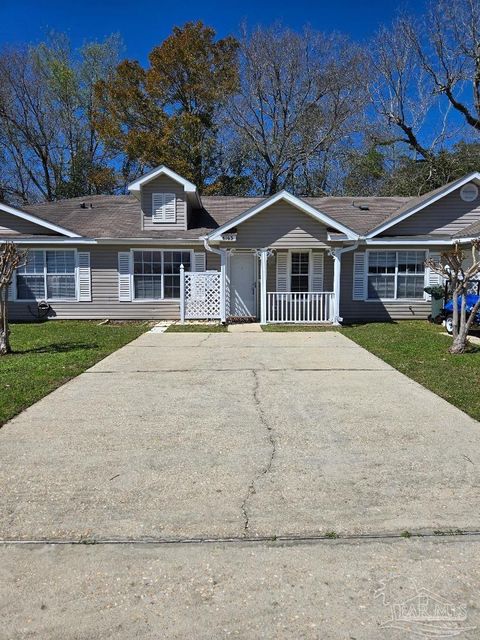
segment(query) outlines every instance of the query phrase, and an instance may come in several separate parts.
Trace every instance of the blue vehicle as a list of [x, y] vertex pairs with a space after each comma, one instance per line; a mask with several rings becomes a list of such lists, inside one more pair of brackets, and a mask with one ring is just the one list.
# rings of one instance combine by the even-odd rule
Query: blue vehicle
[[[445, 328], [449, 334], [453, 334], [453, 301], [451, 298], [445, 305], [443, 309]], [[469, 314], [480, 297], [479, 295], [467, 294], [466, 299], [466, 308], [467, 314]], [[473, 329], [480, 329], [480, 309], [476, 315], [471, 327]], [[459, 296], [458, 301], [458, 308], [460, 312], [462, 296]]]

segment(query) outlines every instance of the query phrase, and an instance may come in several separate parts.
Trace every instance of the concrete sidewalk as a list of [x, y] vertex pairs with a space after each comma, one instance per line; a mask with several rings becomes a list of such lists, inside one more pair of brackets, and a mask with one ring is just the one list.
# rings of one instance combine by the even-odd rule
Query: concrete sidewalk
[[[2, 548], [4, 580], [0, 598], [5, 629], [20, 629], [22, 617], [31, 621], [24, 632], [8, 632], [7, 638], [24, 638], [35, 626], [37, 636], [50, 638], [133, 637], [133, 620], [137, 620], [140, 638], [240, 637], [245, 638], [383, 638], [410, 637], [403, 631], [380, 631], [381, 614], [362, 610], [373, 583], [394, 573], [418, 575], [419, 585], [468, 604], [470, 617], [479, 625], [477, 604], [478, 569], [471, 565], [479, 539], [437, 534], [480, 530], [479, 424], [338, 333], [249, 333], [145, 334], [21, 414], [0, 430], [1, 466], [0, 538], [15, 542]], [[132, 542], [124, 546], [105, 545], [65, 547], [49, 546], [54, 542]], [[341, 535], [346, 541], [325, 540], [306, 546], [301, 539]], [[36, 608], [35, 589], [45, 594], [47, 609]], [[403, 541], [399, 537], [405, 532], [434, 536]], [[224, 591], [214, 583], [218, 573], [225, 576]], [[221, 611], [209, 637], [208, 629], [215, 611]], [[167, 541], [168, 545], [143, 546], [150, 541]], [[38, 542], [33, 548], [18, 545], [26, 541]], [[375, 544], [358, 535], [379, 537]], [[145, 606], [153, 593], [156, 606]], [[284, 537], [284, 544], [264, 542]], [[420, 573], [414, 561], [423, 561]]]

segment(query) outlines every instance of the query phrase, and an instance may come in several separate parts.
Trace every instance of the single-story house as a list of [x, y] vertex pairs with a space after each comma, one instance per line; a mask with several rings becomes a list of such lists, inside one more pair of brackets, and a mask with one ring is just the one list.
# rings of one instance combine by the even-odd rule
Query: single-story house
[[297, 197], [284, 190], [270, 197], [201, 196], [194, 184], [162, 165], [129, 184], [129, 195], [97, 195], [19, 207], [0, 203], [0, 241], [8, 239], [28, 249], [28, 262], [18, 269], [9, 292], [11, 318], [25, 320], [43, 315], [63, 319], [178, 319], [182, 317], [257, 318], [262, 322], [342, 322], [426, 318], [431, 308], [424, 287], [438, 283], [438, 278], [424, 266], [426, 256], [435, 256], [456, 242], [466, 242], [480, 235], [480, 173], [475, 172], [419, 197]]

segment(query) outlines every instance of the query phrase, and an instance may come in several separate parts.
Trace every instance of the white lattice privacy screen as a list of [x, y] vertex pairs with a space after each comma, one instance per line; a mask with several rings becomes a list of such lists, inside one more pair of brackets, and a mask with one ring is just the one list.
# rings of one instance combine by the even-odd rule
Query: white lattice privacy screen
[[185, 272], [184, 295], [184, 299], [185, 319], [221, 319], [221, 276], [220, 272]]

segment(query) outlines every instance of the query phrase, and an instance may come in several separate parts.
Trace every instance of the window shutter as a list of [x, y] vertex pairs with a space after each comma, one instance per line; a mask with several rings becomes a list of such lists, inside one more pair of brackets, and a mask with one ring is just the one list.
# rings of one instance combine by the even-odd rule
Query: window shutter
[[152, 193], [152, 222], [163, 222], [163, 194], [157, 193]]
[[78, 301], [91, 302], [91, 281], [90, 258], [90, 252], [77, 252], [78, 266]]
[[164, 196], [164, 221], [167, 223], [176, 223], [176, 203], [175, 194], [165, 193]]
[[206, 269], [206, 256], [205, 252], [194, 252], [194, 271], [197, 272], [204, 272]]
[[367, 254], [364, 252], [354, 252], [353, 271], [353, 279], [352, 300], [365, 300], [367, 296], [366, 285], [366, 276], [365, 278], [367, 259]]
[[132, 297], [131, 288], [130, 263], [130, 252], [118, 252], [118, 279], [119, 301], [131, 301]]
[[[438, 274], [429, 269], [428, 270], [428, 286], [432, 287], [437, 286], [442, 284], [442, 277]], [[429, 257], [439, 263], [441, 256], [440, 252], [429, 252]]]
[[169, 193], [152, 193], [152, 221], [155, 223], [176, 223], [176, 201], [175, 194]]
[[[425, 287], [432, 287], [441, 286], [443, 283], [442, 277], [429, 268], [427, 267], [425, 277]], [[439, 263], [441, 256], [440, 252], [429, 252], [429, 258], [434, 260]], [[431, 296], [425, 293], [426, 300], [431, 300]]]
[[16, 300], [17, 296], [16, 277], [16, 269], [12, 277], [12, 281], [8, 289], [8, 301], [12, 301]]
[[288, 253], [286, 252], [278, 251], [276, 257], [276, 290], [279, 292], [285, 292], [289, 291], [288, 274]]
[[312, 254], [312, 274], [311, 283], [312, 291], [317, 292], [322, 292], [324, 285], [324, 252], [315, 252], [315, 250]]

